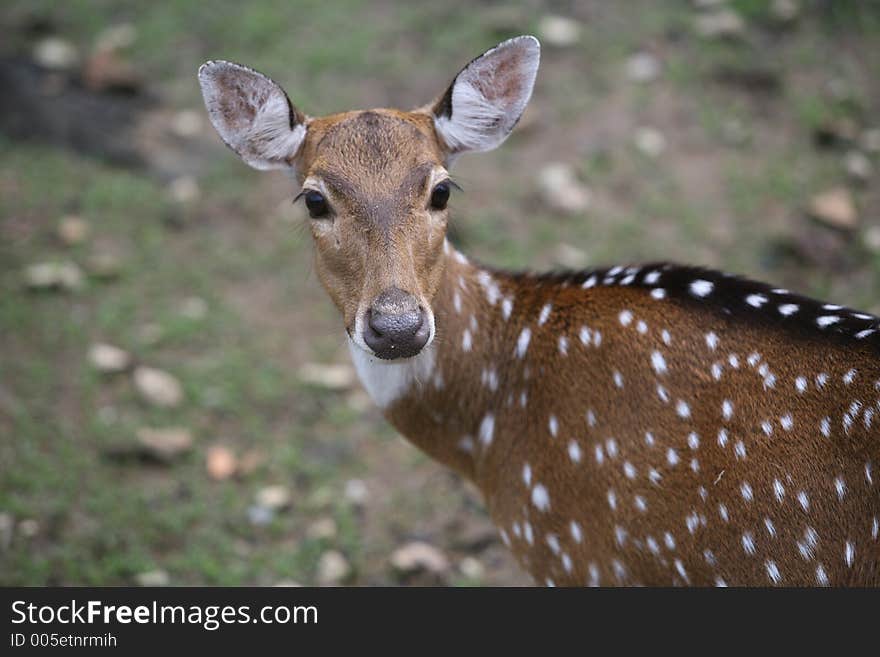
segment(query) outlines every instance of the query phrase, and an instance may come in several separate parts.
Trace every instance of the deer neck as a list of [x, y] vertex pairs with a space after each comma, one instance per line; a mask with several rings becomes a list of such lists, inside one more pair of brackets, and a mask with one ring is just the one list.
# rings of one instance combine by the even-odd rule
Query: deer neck
[[487, 445], [495, 441], [494, 420], [496, 413], [515, 405], [526, 406], [528, 396], [528, 384], [531, 373], [521, 357], [528, 347], [531, 332], [519, 325], [520, 305], [535, 305], [536, 293], [518, 289], [515, 277], [488, 271], [477, 266], [449, 245], [445, 250], [444, 276], [432, 305], [436, 324], [435, 340], [417, 356], [402, 362], [386, 361], [371, 357], [349, 340], [352, 357], [362, 382], [387, 419], [409, 440], [432, 457], [456, 470], [482, 487], [481, 455]]

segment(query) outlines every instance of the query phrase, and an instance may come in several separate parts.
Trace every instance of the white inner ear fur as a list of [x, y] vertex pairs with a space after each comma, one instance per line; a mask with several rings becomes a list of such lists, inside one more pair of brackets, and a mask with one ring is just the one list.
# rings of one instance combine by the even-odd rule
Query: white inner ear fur
[[540, 44], [533, 36], [521, 36], [501, 43], [472, 62], [460, 72], [453, 83], [451, 99], [452, 116], [435, 116], [435, 127], [453, 153], [465, 151], [486, 151], [498, 147], [511, 132], [522, 114], [531, 96], [540, 58]]
[[284, 90], [269, 78], [255, 71], [233, 63], [219, 61], [206, 63], [199, 71], [199, 79], [205, 103], [211, 122], [225, 143], [237, 153], [250, 166], [262, 170], [291, 167], [290, 163], [303, 143], [306, 133], [306, 125], [301, 122], [291, 127], [291, 108]]
[[242, 137], [243, 146], [250, 145], [253, 153], [257, 156], [257, 160], [245, 160], [257, 169], [268, 169], [286, 167], [295, 156], [303, 142], [306, 134], [306, 126], [300, 122], [290, 129], [289, 107], [286, 98], [281, 94], [273, 94], [259, 109], [252, 124]]

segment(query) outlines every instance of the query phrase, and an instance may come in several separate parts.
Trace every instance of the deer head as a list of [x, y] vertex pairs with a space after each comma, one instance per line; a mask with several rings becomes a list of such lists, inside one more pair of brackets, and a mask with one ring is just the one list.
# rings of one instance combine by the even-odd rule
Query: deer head
[[281, 87], [266, 76], [239, 64], [210, 60], [199, 69], [199, 81], [211, 121], [225, 143], [248, 164], [257, 169], [288, 169], [302, 186], [300, 194], [308, 209], [315, 246], [315, 267], [320, 280], [341, 313], [350, 340], [367, 354], [388, 360], [411, 358], [432, 342], [436, 331], [432, 302], [443, 273], [448, 200], [453, 183], [447, 170], [459, 153], [490, 150], [501, 144], [516, 125], [531, 95], [539, 60], [540, 45], [534, 37], [522, 36], [504, 42], [475, 59], [458, 73], [446, 91], [435, 101], [412, 111], [381, 109], [345, 112], [315, 119], [297, 110]]

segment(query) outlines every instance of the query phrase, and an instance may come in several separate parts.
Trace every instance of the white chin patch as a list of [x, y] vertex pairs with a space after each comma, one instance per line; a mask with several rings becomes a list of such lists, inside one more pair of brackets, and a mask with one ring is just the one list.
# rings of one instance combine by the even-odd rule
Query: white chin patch
[[426, 384], [430, 379], [433, 372], [436, 356], [432, 339], [416, 356], [406, 359], [391, 361], [381, 359], [371, 354], [349, 337], [348, 343], [353, 363], [361, 381], [371, 398], [380, 408], [385, 409], [396, 400], [407, 394], [413, 387]]

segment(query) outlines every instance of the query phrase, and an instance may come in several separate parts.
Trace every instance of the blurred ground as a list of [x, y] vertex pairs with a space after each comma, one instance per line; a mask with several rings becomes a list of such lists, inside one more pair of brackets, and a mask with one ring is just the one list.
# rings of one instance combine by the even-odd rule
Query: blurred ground
[[[496, 3], [224, 2], [213, 3], [10, 0], [0, 13], [0, 345], [0, 584], [198, 584], [355, 583], [528, 584], [500, 544], [473, 490], [395, 436], [352, 379], [339, 320], [311, 272], [308, 236], [284, 175], [254, 173], [225, 150], [205, 120], [194, 75], [200, 62], [213, 57], [242, 61], [276, 78], [304, 111], [313, 114], [378, 105], [416, 106], [439, 93], [463, 63], [505, 37], [532, 31], [544, 39], [542, 66], [531, 107], [514, 136], [498, 152], [463, 158], [455, 172], [466, 192], [454, 200], [454, 241], [468, 253], [499, 266], [541, 268], [664, 259], [710, 264], [878, 314], [880, 271], [880, 4], [872, 1], [526, 2], [514, 8]], [[403, 577], [392, 568], [392, 553], [415, 540], [434, 548], [402, 555], [430, 565], [432, 572]], [[126, 354], [92, 349], [96, 344], [116, 345]]]

